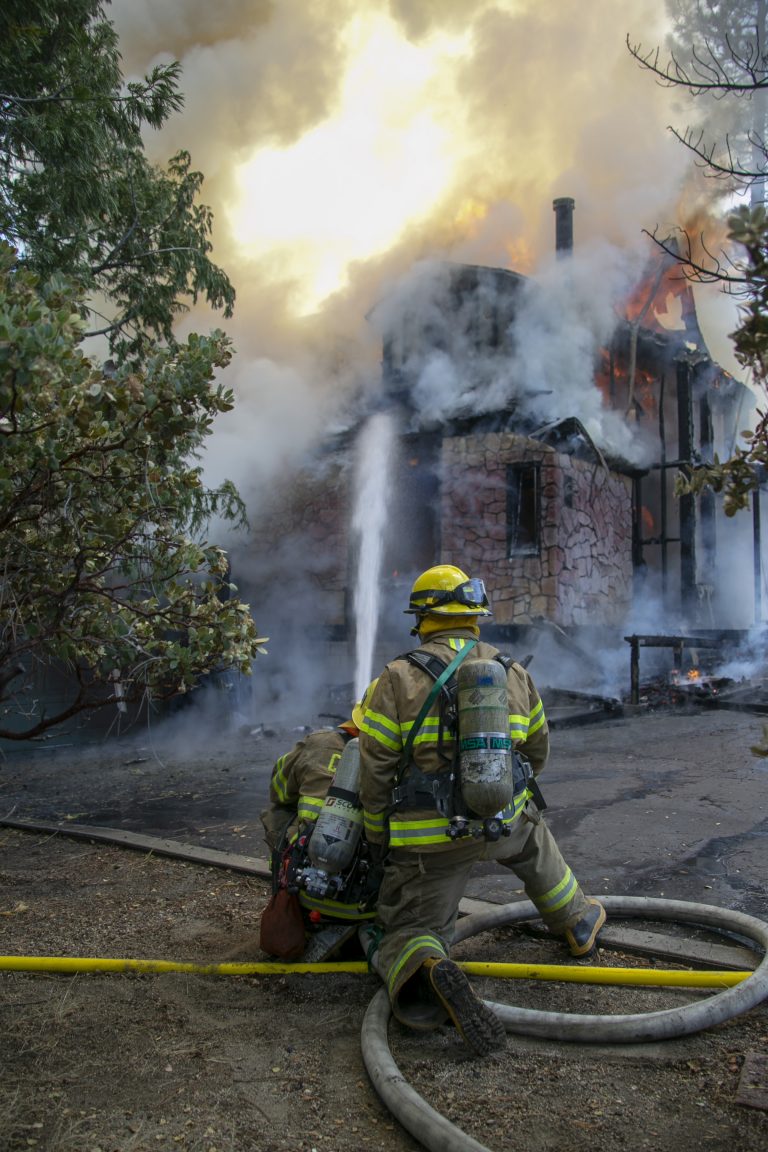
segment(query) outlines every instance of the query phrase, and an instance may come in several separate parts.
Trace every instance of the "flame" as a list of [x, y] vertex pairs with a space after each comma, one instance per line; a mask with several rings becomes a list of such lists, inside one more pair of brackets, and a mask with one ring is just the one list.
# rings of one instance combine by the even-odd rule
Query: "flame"
[[[607, 406], [612, 407], [620, 406], [627, 401], [629, 393], [629, 375], [627, 360], [616, 353], [612, 362], [607, 348], [600, 349], [599, 360], [595, 375], [595, 381]], [[658, 416], [658, 381], [652, 373], [643, 368], [636, 367], [633, 394], [635, 400], [639, 402], [645, 420], [655, 420]]]
[[462, 230], [468, 230], [474, 225], [479, 224], [486, 219], [488, 212], [488, 205], [470, 197], [462, 200], [455, 214], [454, 223]]
[[504, 247], [509, 261], [509, 266], [523, 275], [530, 274], [534, 269], [538, 256], [535, 246], [529, 238], [521, 236], [506, 243]]
[[[268, 261], [301, 278], [300, 299], [294, 304], [298, 315], [311, 314], [330, 295], [346, 285], [349, 265], [389, 251], [410, 224], [431, 214], [452, 181], [459, 157], [452, 151], [448, 126], [443, 124], [432, 90], [440, 88], [439, 73], [462, 51], [463, 37], [440, 36], [415, 46], [390, 19], [368, 12], [353, 21], [346, 33], [346, 68], [336, 107], [327, 118], [287, 148], [260, 147], [235, 171], [236, 192], [229, 210], [229, 223], [246, 258]], [[459, 212], [470, 219], [481, 218], [486, 210], [478, 203], [467, 202]]]
[[631, 322], [639, 322], [641, 327], [665, 331], [683, 331], [688, 328], [690, 319], [695, 315], [695, 306], [690, 282], [686, 279], [678, 263], [663, 254], [654, 258], [649, 264], [643, 277], [630, 294], [625, 305], [626, 317]]

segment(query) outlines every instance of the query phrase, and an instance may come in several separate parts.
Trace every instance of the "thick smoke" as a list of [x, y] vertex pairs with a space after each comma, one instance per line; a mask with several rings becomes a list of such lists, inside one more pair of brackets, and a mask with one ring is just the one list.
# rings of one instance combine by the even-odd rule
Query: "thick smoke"
[[[193, 0], [158, 5], [145, 0], [114, 0], [108, 11], [117, 28], [127, 76], [139, 74], [160, 60], [180, 60], [185, 109], [146, 141], [151, 156], [163, 163], [177, 148], [187, 148], [205, 177], [203, 198], [215, 211], [214, 257], [228, 272], [239, 294], [234, 318], [227, 327], [238, 354], [230, 375], [242, 404], [236, 430], [211, 445], [213, 473], [225, 471], [256, 500], [254, 475], [279, 473], [291, 458], [322, 436], [329, 417], [378, 381], [380, 347], [365, 318], [373, 306], [421, 259], [489, 263], [531, 275], [553, 250], [552, 197], [569, 194], [577, 200], [576, 243], [585, 252], [593, 241], [625, 251], [638, 249], [643, 228], [674, 223], [689, 159], [668, 135], [669, 96], [642, 73], [627, 51], [625, 37], [662, 44], [667, 27], [663, 0], [620, 0], [607, 6], [567, 0], [552, 6], [529, 0], [397, 3], [380, 0], [233, 0], [212, 6]], [[255, 160], [262, 180], [243, 193], [242, 165]], [[395, 204], [403, 213], [377, 247], [378, 229]], [[219, 318], [198, 312], [187, 318], [185, 329], [212, 327]], [[293, 232], [275, 213], [281, 202], [295, 205]], [[314, 153], [307, 141], [322, 131], [326, 151]], [[369, 171], [379, 184], [362, 183], [361, 174]], [[441, 176], [439, 186], [426, 182], [424, 173]], [[306, 285], [324, 284], [310, 300]], [[590, 318], [587, 345], [595, 338]], [[368, 74], [354, 69], [362, 58]]]
[[[648, 256], [647, 250], [622, 249], [596, 239], [561, 261], [549, 255], [517, 291], [509, 324], [502, 336], [503, 351], [490, 349], [484, 356], [476, 344], [476, 315], [463, 328], [447, 311], [449, 266], [432, 260], [416, 264], [376, 310], [374, 320], [378, 332], [417, 329], [438, 333], [437, 349], [420, 361], [421, 348], [405, 367], [414, 382], [411, 392], [418, 427], [430, 427], [449, 417], [487, 414], [514, 407], [516, 416], [526, 427], [544, 426], [570, 416], [579, 419], [594, 442], [605, 451], [639, 466], [651, 463], [654, 447], [639, 430], [606, 406], [595, 382], [595, 363], [625, 313], [627, 295], [642, 276]], [[494, 286], [485, 284], [478, 289], [490, 311], [504, 315], [504, 303]]]
[[[167, 0], [114, 0], [107, 11], [118, 31], [126, 76], [137, 76], [159, 61], [180, 60], [185, 109], [147, 139], [148, 154], [160, 164], [183, 147], [205, 176], [202, 198], [214, 212], [214, 259], [226, 269], [237, 291], [236, 314], [229, 324], [199, 308], [185, 319], [182, 332], [225, 326], [238, 352], [226, 378], [238, 396], [236, 413], [219, 421], [205, 458], [210, 481], [234, 480], [254, 517], [316, 446], [375, 402], [381, 379], [381, 343], [370, 314], [419, 272], [446, 261], [509, 268], [528, 277], [507, 363], [496, 371], [486, 405], [521, 394], [541, 422], [577, 414], [594, 439], [632, 460], [642, 458], [643, 447], [619, 419], [604, 410], [591, 378], [592, 356], [615, 322], [617, 300], [641, 265], [644, 229], [667, 231], [685, 218], [686, 197], [698, 190], [686, 152], [667, 132], [669, 122], [690, 118], [630, 57], [625, 40], [662, 45], [667, 31], [665, 0], [558, 0], [312, 0]], [[238, 557], [238, 541], [227, 541], [244, 596], [250, 593], [259, 630], [272, 636], [270, 699], [282, 699], [280, 675], [296, 697], [316, 683], [306, 668], [283, 669], [274, 651], [300, 651], [306, 624], [315, 624], [306, 552], [300, 541], [251, 541]], [[419, 379], [416, 401], [435, 418], [463, 406], [478, 409], [482, 399], [437, 358]], [[575, 253], [566, 274], [554, 260], [553, 198], [575, 198]], [[259, 584], [260, 556], [286, 558], [295, 595]], [[721, 362], [734, 314], [721, 323], [716, 302], [707, 344]]]

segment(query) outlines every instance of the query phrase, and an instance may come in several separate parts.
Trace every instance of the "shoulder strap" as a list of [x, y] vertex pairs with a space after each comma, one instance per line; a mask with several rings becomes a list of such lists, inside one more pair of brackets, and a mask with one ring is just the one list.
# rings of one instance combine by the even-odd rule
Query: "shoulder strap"
[[[438, 680], [447, 666], [447, 662], [435, 654], [424, 651], [426, 650], [418, 649], [405, 655], [405, 659], [410, 663], [428, 673], [434, 681]], [[450, 691], [450, 684], [443, 683], [442, 687], [444, 691]]]
[[[470, 639], [438, 676], [407, 736], [402, 752], [396, 784], [398, 782], [410, 759], [410, 753], [416, 736], [425, 718], [443, 686], [450, 678], [470, 651], [478, 642], [474, 639]], [[416, 661], [424, 670], [429, 671], [420, 661]]]

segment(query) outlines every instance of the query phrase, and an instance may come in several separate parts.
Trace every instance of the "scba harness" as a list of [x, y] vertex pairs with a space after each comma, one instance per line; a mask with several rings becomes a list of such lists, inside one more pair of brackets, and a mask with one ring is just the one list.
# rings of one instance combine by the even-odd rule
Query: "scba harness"
[[[461, 740], [456, 670], [477, 642], [470, 640], [449, 665], [434, 653], [419, 649], [405, 654], [401, 657], [428, 674], [435, 683], [409, 733], [403, 750], [396, 784], [391, 795], [391, 813], [399, 809], [434, 807], [446, 820], [445, 835], [452, 840], [467, 836], [494, 841], [511, 834], [510, 825], [529, 797], [534, 797], [540, 809], [546, 807], [528, 760], [503, 736], [504, 745], [510, 750], [512, 762], [513, 794], [511, 808], [490, 817], [482, 817], [469, 807], [463, 795], [460, 752], [469, 741]], [[413, 744], [424, 719], [439, 695], [437, 751], [445, 766], [434, 773], [424, 773], [410, 757]], [[498, 652], [493, 658], [507, 672], [514, 661]]]

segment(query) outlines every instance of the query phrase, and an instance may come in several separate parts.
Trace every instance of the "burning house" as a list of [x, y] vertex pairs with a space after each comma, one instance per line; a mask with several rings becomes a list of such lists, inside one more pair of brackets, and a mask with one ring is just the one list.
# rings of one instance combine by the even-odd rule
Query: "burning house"
[[[573, 248], [573, 200], [555, 200], [558, 293], [550, 300], [524, 276], [505, 269], [446, 263], [424, 266], [396, 301], [384, 300], [368, 316], [382, 340], [382, 377], [375, 411], [326, 447], [314, 471], [304, 475], [278, 513], [282, 532], [303, 541], [304, 560], [314, 591], [315, 619], [325, 621], [335, 639], [349, 642], [360, 625], [353, 598], [363, 564], [379, 582], [378, 637], [387, 658], [403, 640], [403, 603], [415, 574], [436, 562], [453, 563], [484, 577], [493, 606], [496, 638], [518, 637], [533, 626], [554, 628], [564, 638], [614, 632], [621, 642], [637, 602], [653, 603], [658, 617], [643, 632], [718, 634], [748, 629], [762, 618], [758, 493], [752, 521], [726, 522], [714, 493], [676, 496], [675, 479], [688, 465], [730, 455], [752, 406], [751, 392], [713, 361], [698, 324], [691, 286], [672, 257], [656, 249], [602, 329], [591, 316], [582, 320], [584, 286], [570, 284], [567, 265]], [[751, 562], [734, 565], [734, 526]], [[362, 556], [370, 530], [378, 536], [374, 560]]]

